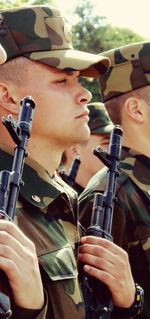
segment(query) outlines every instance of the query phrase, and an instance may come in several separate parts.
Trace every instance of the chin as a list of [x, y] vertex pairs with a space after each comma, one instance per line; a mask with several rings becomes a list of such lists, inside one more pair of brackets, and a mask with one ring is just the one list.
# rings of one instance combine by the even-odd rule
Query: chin
[[79, 136], [80, 141], [77, 143], [83, 142], [87, 142], [89, 140], [90, 136], [90, 132], [88, 131], [87, 131], [83, 133]]
[[88, 141], [90, 136], [90, 131], [87, 125], [86, 127], [84, 126], [83, 128], [83, 125], [81, 129], [81, 127], [76, 127], [73, 132], [73, 135], [71, 131], [70, 137], [69, 135], [68, 137], [69, 141], [70, 141], [70, 139], [72, 144], [70, 145], [76, 144]]
[[84, 141], [88, 140], [90, 137], [90, 131], [88, 126], [86, 124], [86, 128], [85, 126], [83, 130], [81, 130], [81, 136], [83, 140]]

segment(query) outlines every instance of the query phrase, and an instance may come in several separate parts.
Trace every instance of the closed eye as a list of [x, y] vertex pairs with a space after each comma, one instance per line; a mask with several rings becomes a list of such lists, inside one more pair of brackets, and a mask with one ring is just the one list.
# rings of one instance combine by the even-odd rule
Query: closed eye
[[67, 82], [67, 81], [66, 77], [65, 79], [58, 80], [55, 82], [59, 83], [63, 83]]
[[67, 81], [67, 79], [64, 79], [57, 82], [62, 83], [68, 82]]

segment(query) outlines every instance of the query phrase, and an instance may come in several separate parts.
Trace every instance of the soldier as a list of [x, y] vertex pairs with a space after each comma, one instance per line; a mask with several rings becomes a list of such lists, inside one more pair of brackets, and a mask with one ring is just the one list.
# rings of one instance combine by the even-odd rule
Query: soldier
[[[79, 166], [77, 170], [75, 180], [73, 184], [73, 188], [80, 194], [83, 191], [91, 177], [105, 165], [93, 154], [93, 149], [99, 146], [106, 151], [109, 143], [109, 139], [111, 131], [114, 125], [113, 124], [109, 117], [105, 107], [103, 103], [94, 102], [88, 104], [89, 114], [89, 120], [88, 124], [90, 129], [90, 136], [89, 140], [71, 147], [64, 152], [62, 158], [61, 162], [62, 164], [62, 168], [59, 172], [62, 178], [67, 177], [69, 178], [72, 165], [74, 164], [74, 161], [79, 161]], [[66, 176], [67, 173], [69, 176]]]
[[[103, 73], [109, 68], [109, 59], [101, 56], [75, 51], [72, 46], [71, 37], [71, 32], [59, 11], [51, 6], [34, 6], [26, 8], [17, 8], [1, 12], [0, 27], [0, 40], [7, 54], [7, 60], [0, 68], [0, 116], [13, 115], [15, 119], [18, 114], [21, 100], [24, 96], [32, 96], [37, 104], [28, 149], [30, 155], [27, 159], [23, 174], [24, 186], [21, 190], [16, 210], [16, 216], [15, 220], [19, 227], [12, 222], [4, 220], [0, 221], [0, 267], [7, 275], [12, 291], [12, 301], [13, 319], [36, 319], [81, 318], [85, 318], [85, 309], [78, 278], [78, 261], [83, 255], [86, 264], [85, 271], [106, 283], [112, 293], [113, 302], [120, 307], [130, 307], [134, 300], [135, 289], [127, 254], [119, 247], [112, 243], [94, 238], [82, 238], [81, 255], [78, 255], [78, 251], [80, 239], [79, 234], [76, 193], [55, 174], [64, 150], [71, 145], [85, 141], [89, 138], [87, 102], [89, 103], [92, 95], [79, 84], [78, 79], [79, 75], [90, 76], [95, 76], [99, 73]], [[1, 128], [0, 141], [1, 145], [0, 158], [0, 166], [2, 170], [10, 169], [14, 144], [2, 124]], [[103, 270], [99, 269], [102, 261], [104, 266]], [[91, 267], [94, 259], [95, 268]]]
[[[111, 60], [111, 66], [109, 70], [100, 80], [101, 91], [103, 100], [113, 123], [122, 125], [123, 131], [123, 146], [120, 166], [121, 174], [117, 183], [117, 200], [115, 203], [112, 233], [115, 243], [121, 246], [128, 252], [134, 280], [144, 287], [145, 295], [145, 301], [144, 310], [139, 319], [148, 319], [150, 316], [150, 149], [149, 145], [150, 137], [150, 128], [149, 124], [150, 114], [150, 52], [150, 42], [140, 42], [102, 53]], [[105, 189], [105, 183], [106, 173], [102, 176], [101, 171], [93, 177], [85, 191], [80, 196], [81, 221], [86, 228], [90, 219], [91, 209], [93, 198], [93, 193], [99, 191], [103, 192]]]

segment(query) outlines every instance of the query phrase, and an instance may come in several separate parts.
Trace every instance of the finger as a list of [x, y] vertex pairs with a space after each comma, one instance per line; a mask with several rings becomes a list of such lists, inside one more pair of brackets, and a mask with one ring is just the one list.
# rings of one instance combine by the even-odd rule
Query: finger
[[86, 265], [85, 264], [83, 268], [85, 272], [89, 274], [89, 275], [94, 277], [110, 287], [110, 283], [113, 282], [114, 278], [112, 275], [102, 270], [96, 268], [92, 266]]
[[89, 242], [87, 240], [85, 244], [84, 244], [80, 246], [80, 252], [81, 254], [85, 254], [87, 253], [92, 255], [95, 256], [103, 258], [115, 265], [121, 263], [127, 262], [127, 253], [122, 249], [121, 248], [120, 253], [117, 253], [116, 249], [110, 249], [110, 245], [105, 244], [104, 246], [100, 246], [100, 241], [91, 242], [93, 243], [91, 244], [86, 243]]
[[95, 241], [95, 244], [94, 242], [90, 243], [92, 242], [87, 242], [83, 244], [80, 246], [80, 250], [83, 252], [89, 252], [94, 255], [106, 256], [105, 255], [105, 254], [110, 253], [111, 257], [112, 256], [116, 255], [114, 250], [108, 248], [109, 246], [107, 244], [102, 246], [100, 243], [101, 242]]
[[9, 259], [3, 256], [0, 256], [0, 269], [6, 273], [9, 280], [9, 282], [13, 281], [13, 277], [15, 279], [17, 273], [20, 277], [21, 275], [21, 271], [19, 271], [19, 269], [16, 263], [14, 263], [12, 259]]
[[114, 263], [113, 265], [112, 263], [108, 261], [103, 258], [95, 256], [88, 254], [80, 254], [80, 260], [81, 262], [90, 266], [94, 267], [99, 270], [103, 270], [110, 273], [110, 274], [114, 275], [115, 271]]
[[[117, 278], [107, 272], [96, 268], [88, 265], [84, 265], [84, 271], [89, 274], [88, 275], [92, 276], [97, 279], [97, 280], [102, 282], [106, 285], [112, 294], [113, 303], [121, 307], [124, 302], [124, 296], [121, 300], [121, 295], [125, 296], [124, 295], [124, 291], [128, 292], [127, 293], [126, 297], [127, 301], [127, 303], [130, 302], [131, 296], [130, 297], [131, 291], [131, 289], [123, 278], [119, 277]], [[129, 302], [128, 299], [128, 294], [129, 296]], [[133, 294], [134, 296], [134, 291]]]
[[3, 231], [5, 231], [13, 237], [18, 241], [24, 245], [28, 246], [29, 247], [33, 247], [33, 243], [25, 236], [23, 232], [19, 229], [17, 225], [16, 226], [13, 222], [2, 220], [0, 220], [0, 232]]
[[[96, 266], [96, 262], [99, 268], [103, 266], [102, 263], [102, 261], [106, 261], [114, 266], [115, 266], [117, 257], [109, 251], [104, 248], [100, 246], [93, 245], [87, 244], [86, 244], [80, 247], [80, 261], [82, 258], [82, 262], [87, 263], [89, 263]], [[94, 261], [94, 265], [93, 263]]]
[[120, 256], [120, 254], [126, 254], [126, 252], [120, 247], [114, 243], [106, 239], [100, 237], [90, 236], [86, 236], [81, 238], [81, 244], [88, 244], [95, 245], [103, 247], [108, 250], [115, 254], [116, 256], [116, 254]]
[[2, 269], [7, 275], [9, 279], [9, 281], [14, 282], [19, 279], [22, 275], [23, 268], [25, 270], [29, 269], [33, 266], [35, 269], [39, 269], [38, 266], [37, 260], [35, 257], [35, 255], [28, 251], [28, 253], [25, 251], [22, 255], [17, 253], [16, 250], [12, 249], [12, 247], [0, 244], [0, 269]]
[[30, 252], [32, 252], [32, 254], [35, 254], [35, 249], [34, 244], [29, 246], [30, 245], [26, 245], [25, 242], [23, 244], [21, 243], [14, 237], [9, 233], [5, 231], [0, 231], [0, 256], [2, 255], [9, 258], [9, 252], [7, 257], [6, 254], [10, 250], [15, 251], [20, 257], [24, 258], [24, 256], [28, 257], [28, 254], [30, 257]]
[[[30, 266], [22, 261], [19, 265], [15, 263], [11, 260], [3, 257], [0, 257], [0, 267], [2, 271], [4, 271], [7, 275], [8, 280], [13, 292], [13, 296], [15, 301], [17, 305], [24, 308], [28, 308], [39, 309], [42, 307], [44, 300], [43, 290], [41, 278], [39, 270], [39, 268], [35, 268], [32, 264]], [[0, 288], [7, 293], [8, 293], [7, 289], [9, 289], [9, 286], [7, 286], [7, 282], [2, 280], [5, 278], [1, 272], [1, 275]], [[23, 290], [22, 287], [26, 287]]]
[[117, 276], [119, 272], [123, 273], [124, 272], [125, 273], [130, 270], [129, 262], [127, 253], [122, 250], [120, 255], [115, 254], [108, 250], [103, 247], [94, 245], [86, 244], [85, 244], [80, 247], [80, 253], [79, 257], [81, 262], [86, 263], [100, 269], [102, 269], [117, 277]]

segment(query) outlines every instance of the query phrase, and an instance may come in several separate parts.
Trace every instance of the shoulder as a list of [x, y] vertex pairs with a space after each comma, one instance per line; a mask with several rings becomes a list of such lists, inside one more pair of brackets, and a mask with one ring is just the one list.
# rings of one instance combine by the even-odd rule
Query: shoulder
[[[92, 177], [84, 190], [79, 197], [79, 202], [82, 202], [83, 200], [91, 198], [95, 192], [104, 192], [106, 189], [108, 178], [108, 170], [105, 166], [103, 169], [99, 171]], [[129, 178], [129, 176], [125, 173], [122, 171], [120, 171], [120, 174], [117, 180], [117, 191], [126, 183]]]

